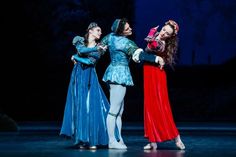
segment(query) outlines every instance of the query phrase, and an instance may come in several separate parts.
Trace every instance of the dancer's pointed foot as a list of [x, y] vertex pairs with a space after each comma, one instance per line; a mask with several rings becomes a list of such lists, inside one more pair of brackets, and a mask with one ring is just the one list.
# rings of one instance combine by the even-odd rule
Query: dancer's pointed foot
[[120, 139], [118, 143], [120, 143], [120, 144], [125, 146], [127, 148], [126, 144], [124, 142], [122, 138], [121, 141]]
[[114, 142], [109, 142], [109, 146], [108, 144], [109, 149], [127, 149], [127, 146], [120, 143], [116, 141], [112, 141]]
[[95, 146], [90, 146], [89, 149], [92, 150], [96, 150], [98, 148]]
[[86, 146], [85, 145], [81, 145], [80, 144], [79, 149], [86, 149]]
[[185, 148], [185, 146], [182, 141], [178, 141], [177, 143], [176, 141], [176, 147], [180, 149], [180, 150], [184, 150]]
[[122, 138], [121, 138], [117, 141], [121, 144], [124, 144], [124, 142]]
[[156, 150], [157, 148], [157, 144], [155, 143], [148, 143], [145, 147], [144, 145], [144, 150]]

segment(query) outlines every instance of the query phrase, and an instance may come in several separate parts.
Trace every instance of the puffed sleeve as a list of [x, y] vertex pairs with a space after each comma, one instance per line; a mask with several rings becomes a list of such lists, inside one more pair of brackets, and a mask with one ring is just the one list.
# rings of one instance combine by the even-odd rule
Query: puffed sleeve
[[83, 54], [90, 53], [96, 51], [97, 51], [97, 46], [93, 47], [94, 48], [89, 48], [85, 46], [84, 42], [84, 38], [79, 36], [75, 36], [72, 41], [72, 43], [76, 48], [78, 52], [78, 53]]
[[72, 41], [72, 43], [75, 47], [77, 44], [84, 44], [84, 38], [80, 36], [75, 36]]

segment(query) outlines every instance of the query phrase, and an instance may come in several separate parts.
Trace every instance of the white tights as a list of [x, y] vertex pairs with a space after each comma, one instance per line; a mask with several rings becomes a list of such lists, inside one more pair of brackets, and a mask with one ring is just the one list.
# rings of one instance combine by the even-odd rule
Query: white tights
[[110, 84], [110, 108], [109, 113], [107, 117], [107, 125], [109, 140], [110, 143], [114, 141], [116, 141], [115, 134], [115, 128], [117, 125], [119, 133], [119, 138], [123, 143], [122, 135], [121, 137], [122, 121], [122, 116], [124, 109], [124, 99], [126, 92], [126, 87], [121, 85]]

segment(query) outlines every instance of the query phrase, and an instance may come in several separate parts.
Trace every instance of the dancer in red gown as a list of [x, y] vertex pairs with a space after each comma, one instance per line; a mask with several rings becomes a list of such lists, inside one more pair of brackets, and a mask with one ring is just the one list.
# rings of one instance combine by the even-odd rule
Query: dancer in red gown
[[[143, 67], [144, 73], [144, 132], [145, 130], [144, 137], [148, 139], [150, 143], [145, 146], [144, 145], [144, 149], [157, 149], [157, 142], [162, 142], [170, 140], [175, 140], [177, 148], [182, 149], [186, 149], [180, 137], [178, 129], [177, 129], [173, 118], [170, 104], [168, 94], [166, 75], [165, 71], [163, 67], [146, 62]], [[158, 27], [152, 28], [149, 33], [145, 39], [148, 43], [146, 49], [147, 52], [156, 54], [164, 59], [166, 65], [173, 66], [176, 52], [178, 45], [178, 41], [177, 34], [179, 30], [178, 24], [172, 20], [168, 20], [159, 32], [157, 31]]]

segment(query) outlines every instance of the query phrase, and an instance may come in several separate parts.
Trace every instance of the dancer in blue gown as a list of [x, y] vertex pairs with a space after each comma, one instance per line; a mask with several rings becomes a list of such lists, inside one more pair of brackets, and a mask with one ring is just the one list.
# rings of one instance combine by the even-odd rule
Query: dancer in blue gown
[[78, 52], [77, 54], [72, 56], [72, 59], [75, 63], [71, 74], [66, 101], [63, 120], [60, 135], [65, 135], [70, 137], [74, 140], [74, 145], [78, 145], [80, 149], [81, 148], [97, 149], [97, 146], [108, 144], [108, 139], [106, 123], [106, 119], [109, 109], [109, 103], [99, 83], [95, 67], [96, 64], [101, 55], [106, 50], [106, 46], [99, 45], [98, 42], [102, 33], [100, 27], [96, 23], [92, 22], [88, 27], [87, 31], [84, 37], [76, 36], [73, 40], [73, 44], [76, 48]]

